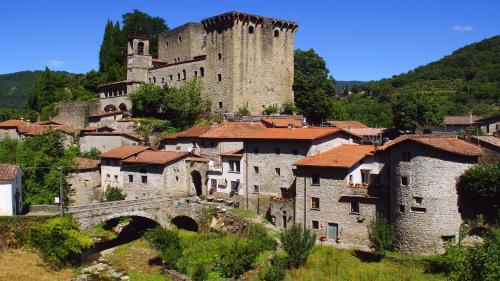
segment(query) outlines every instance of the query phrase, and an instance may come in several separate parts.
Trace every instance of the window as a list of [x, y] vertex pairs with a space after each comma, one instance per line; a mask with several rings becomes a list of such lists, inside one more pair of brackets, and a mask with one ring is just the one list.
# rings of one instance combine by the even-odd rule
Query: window
[[205, 73], [204, 74], [204, 69], [202, 66], [200, 69], [200, 76], [203, 77], [204, 77]]
[[319, 221], [317, 221], [313, 220], [312, 223], [312, 228], [316, 230], [320, 229], [319, 228]]
[[223, 107], [223, 102], [219, 102], [219, 108], [222, 109]]
[[370, 174], [370, 170], [361, 170], [362, 185], [363, 184], [369, 184]]
[[405, 206], [404, 205], [400, 205], [399, 208], [399, 212], [401, 213], [405, 213]]
[[153, 83], [156, 83], [156, 77], [153, 77]]
[[133, 175], [128, 175], [128, 180], [129, 182], [133, 182], [133, 177], [134, 179]]
[[178, 38], [178, 42], [181, 43], [182, 43], [182, 38], [180, 35]]
[[260, 192], [260, 188], [259, 185], [254, 185], [254, 193], [259, 193]]
[[316, 209], [319, 210], [320, 206], [320, 199], [316, 197], [312, 197], [311, 200], [311, 207], [312, 209]]
[[170, 80], [172, 81], [173, 79], [173, 75], [169, 75]]
[[231, 181], [231, 191], [235, 192], [238, 191], [239, 187], [239, 182], [237, 181]]
[[139, 42], [137, 46], [137, 54], [140, 55], [144, 55], [144, 44], [143, 42]]
[[259, 153], [259, 148], [258, 147], [254, 147], [254, 153], [257, 154]]
[[285, 211], [282, 212], [283, 228], [286, 229], [287, 227], [287, 223], [288, 221], [287, 216], [287, 212]]
[[168, 45], [169, 45], [167, 40], [165, 44], [166, 49], [168, 49]]
[[218, 53], [218, 59], [221, 60], [222, 58], [222, 53]]
[[449, 236], [443, 236], [441, 237], [444, 244], [445, 243], [454, 243], [456, 239], [456, 236], [455, 235], [451, 235]]
[[147, 183], [147, 176], [141, 176], [141, 182], [143, 183]]
[[320, 175], [318, 174], [312, 174], [312, 185], [320, 185]]
[[178, 152], [181, 148], [181, 146], [179, 145], [178, 146], [177, 144], [176, 149]]
[[413, 201], [415, 205], [422, 205], [423, 198], [421, 197], [413, 197]]
[[411, 153], [409, 152], [403, 151], [405, 152], [402, 152], [401, 156], [401, 160], [407, 162], [409, 162], [411, 159]]
[[181, 79], [180, 73], [178, 73], [177, 76], [177, 80], [180, 81]]
[[426, 212], [426, 208], [420, 207], [411, 207], [411, 212], [420, 213], [424, 213]]
[[114, 181], [118, 181], [118, 175], [114, 175]]
[[222, 80], [222, 75], [220, 74], [218, 74], [218, 81], [221, 82]]
[[240, 170], [240, 163], [239, 161], [231, 160], [229, 161], [230, 171], [233, 172], [238, 172], [239, 174]]
[[280, 188], [281, 196], [281, 198], [288, 198], [289, 196], [289, 189], [287, 188]]
[[186, 70], [182, 70], [183, 78], [183, 80], [186, 80]]
[[275, 171], [276, 175], [280, 176], [281, 175], [280, 168], [275, 168]]
[[293, 149], [292, 151], [293, 155], [298, 155], [298, 149]]
[[275, 147], [275, 153], [277, 154], [281, 154], [281, 148], [277, 147], [276, 149]]
[[274, 33], [274, 37], [279, 37], [279, 30], [275, 30]]
[[110, 179], [110, 174], [108, 174], [106, 175], [107, 179]]
[[195, 70], [194, 72], [194, 76], [197, 77], [198, 77], [198, 71]]
[[259, 167], [258, 166], [254, 166], [254, 170], [255, 174], [259, 174]]
[[353, 176], [351, 173], [349, 176], [349, 182], [352, 183], [353, 183]]
[[165, 78], [163, 76], [161, 79], [161, 83], [165, 83]]
[[409, 182], [409, 178], [406, 176], [402, 176], [401, 179], [401, 185], [404, 186], [408, 186]]
[[217, 179], [211, 179], [211, 187], [212, 189], [216, 189], [217, 187]]
[[255, 33], [254, 32], [254, 27], [253, 26], [249, 26], [248, 32], [251, 34]]
[[351, 213], [354, 214], [359, 214], [360, 210], [360, 203], [357, 201], [351, 201], [350, 204]]

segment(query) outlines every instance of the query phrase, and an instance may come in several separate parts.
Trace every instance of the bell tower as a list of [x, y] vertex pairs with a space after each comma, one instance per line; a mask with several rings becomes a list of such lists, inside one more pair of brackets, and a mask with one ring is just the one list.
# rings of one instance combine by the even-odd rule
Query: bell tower
[[148, 71], [152, 66], [152, 57], [149, 53], [149, 42], [148, 38], [135, 36], [129, 38], [128, 42], [127, 61], [127, 82], [147, 82]]

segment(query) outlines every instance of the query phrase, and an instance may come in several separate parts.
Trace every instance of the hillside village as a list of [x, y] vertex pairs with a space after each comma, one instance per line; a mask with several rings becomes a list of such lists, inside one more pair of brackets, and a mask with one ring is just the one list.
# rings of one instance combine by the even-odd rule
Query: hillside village
[[[446, 252], [446, 245], [467, 238], [462, 236], [463, 214], [468, 211], [462, 205], [457, 185], [459, 177], [476, 163], [498, 163], [500, 148], [500, 116], [445, 116], [442, 126], [419, 128], [413, 133], [390, 128], [371, 127], [356, 120], [328, 120], [316, 125], [300, 114], [262, 114], [262, 110], [270, 106], [280, 106], [293, 101], [294, 35], [299, 26], [296, 22], [237, 12], [231, 12], [203, 19], [200, 23], [189, 23], [161, 33], [158, 40], [158, 58], [149, 54], [150, 43], [145, 36], [131, 36], [127, 43], [127, 80], [99, 85], [99, 100], [88, 102], [59, 103], [58, 114], [47, 121], [13, 119], [0, 122], [0, 138], [22, 141], [50, 132], [61, 132], [65, 148], [76, 147], [82, 155], [98, 151], [99, 158], [74, 157], [72, 167], [65, 167], [65, 178], [72, 192], [67, 195], [70, 206], [80, 207], [100, 203], [108, 189], [117, 188], [124, 196], [124, 200], [152, 200], [167, 196], [183, 201], [215, 203], [226, 208], [242, 208], [254, 212], [278, 229], [289, 229], [295, 224], [300, 224], [316, 234], [317, 243], [343, 248], [369, 249], [370, 223], [380, 216], [386, 217], [396, 234], [394, 250], [404, 254], [427, 255]], [[134, 118], [134, 104], [128, 96], [147, 84], [174, 88], [191, 79], [199, 80], [204, 86], [203, 95], [211, 99], [210, 116], [215, 117], [176, 133], [145, 138], [135, 130], [141, 123]], [[23, 170], [15, 164], [0, 164], [1, 182], [11, 187], [8, 192], [0, 194], [0, 215], [23, 215]], [[249, 111], [244, 117], [236, 113], [243, 107]], [[477, 135], [466, 135], [463, 131], [474, 131]]]

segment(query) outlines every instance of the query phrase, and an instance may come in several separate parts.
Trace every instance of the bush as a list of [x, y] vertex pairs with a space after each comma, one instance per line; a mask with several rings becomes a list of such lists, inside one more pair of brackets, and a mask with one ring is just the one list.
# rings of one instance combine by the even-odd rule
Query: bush
[[288, 260], [287, 260], [286, 256], [279, 256], [275, 258], [271, 261], [271, 262], [259, 275], [259, 280], [264, 281], [279, 281], [284, 280], [286, 273]]
[[145, 238], [151, 246], [160, 252], [160, 256], [167, 267], [172, 269], [176, 269], [176, 264], [178, 260], [182, 255], [182, 249], [179, 236], [177, 231], [173, 230], [169, 230], [161, 227], [156, 227], [156, 228], [149, 230], [145, 234]]
[[215, 270], [223, 277], [229, 278], [232, 277], [237, 277], [241, 275], [246, 271], [250, 269], [254, 261], [257, 257], [258, 251], [248, 243], [243, 241], [236, 240], [232, 240], [231, 242], [223, 245], [220, 253], [220, 257], [215, 261]]
[[106, 189], [104, 196], [106, 202], [120, 201], [125, 199], [126, 197], [126, 196], [119, 187], [112, 187], [108, 186]]
[[279, 109], [277, 105], [270, 105], [264, 109], [262, 113], [264, 115], [270, 115], [275, 114], [279, 112]]
[[235, 114], [236, 117], [248, 116], [252, 115], [251, 114], [248, 108], [248, 107], [244, 106], [246, 107], [238, 108], [238, 110]]
[[281, 109], [281, 113], [285, 114], [289, 114], [289, 115], [293, 114], [298, 111], [297, 107], [296, 107], [294, 102], [287, 102], [283, 104]]
[[284, 231], [281, 235], [281, 239], [283, 246], [284, 251], [288, 254], [289, 263], [291, 267], [297, 267], [301, 265], [305, 262], [313, 247], [315, 243], [316, 238], [315, 234], [308, 229], [304, 229], [302, 225], [298, 224], [294, 224], [291, 228]]
[[76, 222], [71, 217], [57, 217], [59, 218], [54, 218], [45, 223], [34, 225], [31, 230], [29, 236], [29, 245], [38, 251], [44, 261], [55, 267], [60, 267], [71, 263], [75, 263], [78, 259], [78, 255], [91, 246], [92, 246], [92, 239], [80, 233]]
[[256, 248], [258, 252], [269, 251], [275, 251], [277, 246], [277, 242], [271, 237], [268, 234], [263, 226], [259, 224], [253, 224], [250, 226], [249, 235], [250, 240], [249, 243], [250, 243], [252, 247]]
[[429, 265], [428, 271], [433, 273], [437, 273], [441, 272], [449, 274], [453, 271], [457, 269], [463, 261], [465, 254], [465, 250], [458, 246], [447, 245], [445, 254], [436, 256], [430, 260]]
[[380, 258], [384, 257], [386, 252], [391, 249], [394, 242], [396, 238], [395, 233], [393, 228], [383, 216], [378, 216], [370, 222], [369, 229], [369, 234], [370, 246], [376, 256]]

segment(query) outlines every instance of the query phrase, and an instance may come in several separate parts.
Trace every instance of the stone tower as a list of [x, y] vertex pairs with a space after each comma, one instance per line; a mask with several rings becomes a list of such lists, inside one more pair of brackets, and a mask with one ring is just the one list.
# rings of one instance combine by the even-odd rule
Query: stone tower
[[208, 94], [212, 101], [212, 112], [236, 112], [240, 108], [247, 107], [252, 114], [260, 114], [264, 107], [271, 105], [279, 106], [286, 102], [293, 101], [294, 96], [292, 90], [294, 70], [294, 34], [299, 26], [293, 22], [236, 12], [230, 12], [202, 20], [202, 24], [206, 32], [206, 69], [207, 77], [205, 83]]
[[148, 72], [152, 65], [152, 57], [149, 53], [149, 42], [146, 38], [136, 37], [131, 37], [128, 42], [127, 61], [127, 82], [147, 82]]

